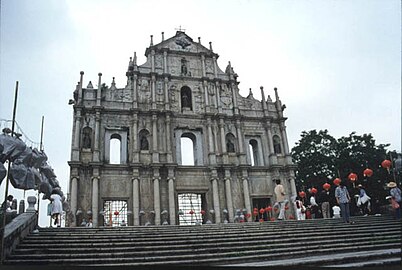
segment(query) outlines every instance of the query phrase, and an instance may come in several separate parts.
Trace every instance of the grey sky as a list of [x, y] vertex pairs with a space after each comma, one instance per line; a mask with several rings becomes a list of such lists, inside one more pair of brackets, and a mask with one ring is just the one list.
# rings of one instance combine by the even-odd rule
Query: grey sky
[[[67, 104], [79, 79], [79, 71], [84, 71], [84, 87], [90, 80], [96, 85], [98, 72], [103, 72], [103, 82], [109, 85], [115, 76], [117, 87], [123, 87], [127, 84], [125, 74], [130, 56], [137, 51], [139, 65], [145, 62], [144, 52], [150, 41], [149, 35], [154, 35], [154, 44], [161, 42], [161, 32], [165, 31], [165, 39], [174, 35], [177, 28], [181, 25], [187, 34], [195, 40], [200, 36], [202, 45], [208, 47], [208, 42], [212, 41], [213, 50], [220, 55], [217, 63], [224, 70], [229, 60], [239, 76], [241, 94], [246, 97], [250, 87], [256, 99], [260, 99], [260, 86], [264, 86], [265, 94], [274, 98], [273, 88], [278, 87], [280, 99], [286, 104], [287, 130], [290, 149], [299, 140], [301, 131], [315, 129], [328, 129], [330, 134], [337, 138], [348, 135], [355, 130], [357, 134], [372, 133], [377, 143], [391, 143], [389, 150], [401, 151], [401, 6], [398, 0], [324, 1], [320, 0], [216, 1], [163, 1], [35, 0], [1, 0], [0, 119], [11, 119], [15, 80], [20, 82], [18, 102], [17, 121], [27, 135], [34, 141], [39, 141], [41, 117], [45, 115], [45, 129], [44, 140], [45, 150], [65, 193], [68, 185], [72, 119], [72, 107]], [[0, 191], [0, 199], [4, 198], [4, 182]], [[11, 193], [21, 196], [21, 192], [10, 189]], [[43, 217], [40, 224], [48, 225]]]

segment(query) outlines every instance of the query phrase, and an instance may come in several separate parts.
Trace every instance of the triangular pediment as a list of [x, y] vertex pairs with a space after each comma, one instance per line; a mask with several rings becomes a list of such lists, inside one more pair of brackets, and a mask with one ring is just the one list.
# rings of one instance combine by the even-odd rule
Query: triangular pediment
[[[194, 42], [192, 38], [185, 33], [181, 31], [177, 31], [175, 36], [172, 37], [160, 43], [153, 46], [154, 49], [159, 50], [168, 49], [172, 51], [191, 52], [195, 53], [199, 53], [203, 52], [207, 54], [209, 54], [214, 53], [201, 44], [197, 42]], [[146, 56], [148, 53], [150, 48], [147, 48], [146, 52]]]

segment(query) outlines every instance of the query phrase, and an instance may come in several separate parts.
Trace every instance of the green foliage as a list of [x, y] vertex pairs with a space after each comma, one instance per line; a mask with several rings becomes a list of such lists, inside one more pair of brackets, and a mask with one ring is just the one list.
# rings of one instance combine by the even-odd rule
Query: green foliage
[[[333, 186], [332, 180], [337, 177], [347, 182], [347, 185], [352, 194], [357, 193], [356, 185], [361, 184], [365, 187], [368, 194], [374, 199], [378, 198], [380, 202], [385, 203], [385, 196], [389, 193], [385, 186], [394, 176], [381, 166], [381, 162], [385, 159], [390, 159], [390, 155], [387, 153], [386, 148], [390, 144], [382, 144], [376, 145], [374, 139], [371, 134], [356, 135], [353, 131], [349, 136], [336, 139], [329, 134], [327, 130], [321, 131], [312, 130], [307, 132], [303, 130], [301, 138], [291, 152], [294, 163], [299, 167], [296, 173], [296, 185], [299, 190], [305, 190], [310, 187], [316, 187], [319, 191], [325, 182], [329, 182]], [[357, 174], [358, 178], [354, 185], [348, 179], [348, 175], [353, 172]], [[372, 169], [374, 173], [372, 177], [364, 177], [363, 172], [366, 168]], [[396, 153], [393, 153], [393, 157], [396, 157]]]

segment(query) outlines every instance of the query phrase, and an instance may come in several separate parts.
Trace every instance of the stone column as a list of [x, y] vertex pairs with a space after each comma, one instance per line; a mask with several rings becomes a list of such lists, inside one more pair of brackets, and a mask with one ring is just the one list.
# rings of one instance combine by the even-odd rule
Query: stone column
[[286, 164], [292, 164], [292, 160], [289, 149], [287, 137], [286, 127], [283, 121], [281, 124], [281, 130], [282, 140], [284, 148], [284, 152], [286, 161]]
[[133, 155], [132, 159], [134, 163], [140, 162], [139, 161], [139, 156], [138, 139], [138, 117], [137, 113], [134, 113], [133, 116], [132, 125], [133, 123], [133, 130], [132, 139], [133, 137], [132, 143], [132, 147], [133, 151], [132, 155]]
[[168, 88], [168, 81], [169, 81], [167, 77], [165, 77], [164, 80], [164, 85], [165, 101], [165, 110], [168, 111], [170, 110], [169, 93]]
[[244, 150], [244, 140], [242, 135], [241, 124], [239, 119], [237, 119], [235, 124], [237, 135], [239, 147], [239, 163], [241, 164], [245, 164], [247, 163], [246, 158], [246, 154]]
[[139, 192], [139, 179], [137, 178], [132, 178], [133, 184], [133, 222], [134, 226], [140, 225], [139, 213], [140, 209]]
[[215, 223], [221, 223], [220, 207], [219, 196], [218, 183], [217, 178], [212, 178], [211, 180], [212, 184], [213, 194], [213, 200], [215, 215]]
[[83, 103], [82, 98], [83, 100], [83, 86], [82, 88], [83, 82], [83, 77], [84, 73], [82, 70], [80, 73], [80, 80], [78, 94], [77, 104], [81, 105]]
[[277, 162], [277, 157], [275, 153], [274, 152], [273, 142], [273, 138], [271, 130], [271, 126], [268, 124], [267, 123], [266, 130], [268, 142], [269, 154], [270, 163], [271, 165], [275, 165], [279, 162]]
[[155, 73], [153, 73], [151, 77], [151, 91], [152, 105], [152, 109], [155, 110], [156, 110], [156, 90], [155, 92], [156, 86], [156, 80]]
[[100, 152], [99, 148], [100, 134], [100, 116], [101, 118], [100, 111], [98, 110], [96, 110], [95, 119], [95, 125], [94, 144], [94, 148], [92, 160], [95, 162], [99, 162], [100, 160]]
[[99, 209], [98, 205], [99, 191], [99, 176], [96, 176], [92, 178], [92, 219], [93, 225], [94, 227], [98, 227], [98, 219]]
[[160, 202], [160, 192], [159, 185], [160, 177], [154, 177], [153, 181], [154, 191], [154, 202], [155, 220], [155, 225], [161, 225], [161, 220], [160, 213], [161, 215]]
[[138, 107], [137, 100], [137, 91], [138, 93], [137, 84], [137, 74], [134, 74], [133, 77], [133, 108], [137, 108]]
[[215, 95], [216, 93], [216, 102], [218, 110], [218, 113], [222, 113], [222, 109], [220, 95], [220, 85], [217, 81], [215, 84], [216, 91]]
[[151, 50], [151, 72], [155, 72], [155, 51], [153, 50]]
[[214, 76], [216, 79], [217, 75], [217, 60], [215, 56], [213, 56], [213, 62]]
[[167, 51], [164, 51], [163, 54], [163, 65], [164, 63], [163, 68], [163, 73], [166, 73], [164, 74], [168, 73], [167, 66]]
[[77, 204], [78, 180], [80, 178], [76, 177], [72, 177], [71, 180], [71, 192], [70, 190], [71, 211], [73, 215], [73, 220], [71, 226], [73, 227], [77, 226], [76, 221]]
[[172, 163], [173, 161], [172, 153], [171, 136], [171, 122], [170, 115], [168, 114], [166, 114], [166, 135], [165, 133], [166, 141], [167, 161], [168, 163]]
[[226, 176], [224, 180], [225, 182], [226, 200], [228, 213], [229, 222], [233, 222], [234, 214], [233, 204], [232, 200], [231, 185], [231, 178], [227, 177]]
[[154, 114], [152, 116], [152, 126], [153, 130], [152, 139], [153, 140], [152, 147], [152, 154], [153, 162], [155, 163], [159, 162], [158, 143], [158, 137], [157, 120], [157, 116], [158, 115]]
[[175, 178], [173, 177], [169, 177], [168, 180], [168, 191], [169, 209], [169, 224], [172, 225], [176, 225], [176, 214], [175, 201], [174, 182]]
[[203, 88], [205, 99], [205, 112], [210, 112], [209, 97], [208, 88], [208, 84], [206, 80], [204, 80], [203, 83]]
[[209, 160], [209, 164], [216, 164], [216, 158], [214, 150], [214, 140], [212, 130], [212, 126], [211, 119], [209, 116], [207, 119], [208, 141], [208, 148], [209, 146], [208, 152]]
[[205, 60], [205, 55], [202, 54], [201, 57], [202, 74], [202, 77], [206, 77], [206, 73]]
[[98, 81], [98, 88], [97, 93], [96, 106], [99, 106], [97, 107], [101, 106], [101, 90], [102, 86], [101, 83], [101, 79], [102, 73], [98, 73], [99, 78]]
[[71, 159], [73, 161], [78, 161], [80, 157], [79, 156], [79, 145], [81, 126], [81, 110], [79, 109], [77, 109], [75, 116], [74, 132], [74, 136]]
[[219, 125], [221, 141], [222, 155], [224, 152], [225, 154], [227, 150], [226, 147], [226, 141], [225, 137], [224, 122], [223, 118], [220, 118], [219, 121]]
[[251, 208], [250, 197], [249, 191], [248, 182], [248, 181], [246, 177], [242, 177], [243, 183], [243, 187], [244, 197], [245, 207], [250, 214], [252, 210]]
[[239, 114], [239, 111], [237, 103], [237, 94], [235, 89], [235, 85], [232, 81], [231, 85], [232, 95], [233, 104], [234, 114], [237, 115]]

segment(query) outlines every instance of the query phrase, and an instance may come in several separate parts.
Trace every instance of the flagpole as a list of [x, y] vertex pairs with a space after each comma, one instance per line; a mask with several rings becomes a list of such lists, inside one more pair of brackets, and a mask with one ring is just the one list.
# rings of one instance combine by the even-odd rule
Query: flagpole
[[[43, 136], [44, 120], [44, 116], [42, 116], [41, 129], [40, 143], [39, 150], [42, 151], [43, 151]], [[39, 185], [38, 188], [38, 205], [37, 209], [38, 213], [38, 224], [39, 222], [39, 218], [40, 196]]]
[[[6, 181], [5, 192], [4, 202], [3, 217], [1, 231], [1, 263], [2, 265], [5, 258], [4, 245], [5, 228], [6, 222], [6, 203], [8, 195], [9, 181], [10, 168], [11, 164], [10, 160], [8, 160], [8, 165]], [[13, 111], [12, 128], [11, 136], [15, 135], [14, 134], [15, 125], [16, 111], [17, 104], [18, 90], [18, 86], [19, 82], [17, 81], [16, 80], [16, 85], [14, 103]]]

